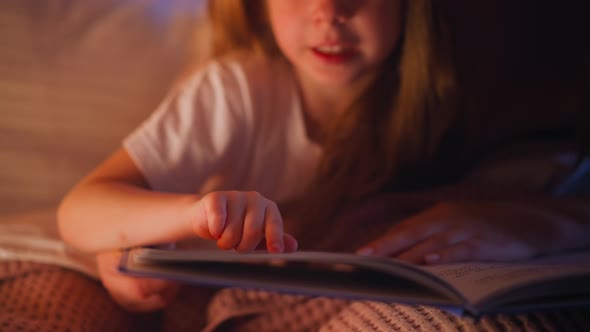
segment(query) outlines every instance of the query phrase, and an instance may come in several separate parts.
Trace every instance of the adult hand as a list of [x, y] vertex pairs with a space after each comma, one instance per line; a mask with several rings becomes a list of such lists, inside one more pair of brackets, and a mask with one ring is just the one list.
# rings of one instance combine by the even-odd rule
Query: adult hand
[[215, 239], [219, 248], [224, 249], [234, 249], [240, 252], [244, 252], [254, 250], [262, 240], [266, 238], [266, 247], [269, 252], [291, 252], [297, 250], [297, 242], [295, 238], [283, 231], [283, 220], [276, 203], [253, 191], [215, 191], [205, 195], [197, 202], [193, 228], [196, 234], [205, 239]]
[[147, 312], [161, 309], [168, 305], [175, 297], [180, 287], [179, 284], [169, 281], [158, 279], [132, 277], [121, 274], [116, 270], [121, 257], [121, 251], [110, 251], [97, 254], [97, 260], [99, 275], [104, 286], [108, 291], [115, 302], [128, 311], [139, 312]]
[[396, 224], [384, 235], [358, 250], [358, 254], [382, 256], [393, 256], [406, 261], [419, 264], [447, 263], [474, 260], [514, 260], [528, 258], [555, 250], [575, 234], [575, 227], [561, 216], [533, 206], [507, 203], [448, 202], [438, 204]]

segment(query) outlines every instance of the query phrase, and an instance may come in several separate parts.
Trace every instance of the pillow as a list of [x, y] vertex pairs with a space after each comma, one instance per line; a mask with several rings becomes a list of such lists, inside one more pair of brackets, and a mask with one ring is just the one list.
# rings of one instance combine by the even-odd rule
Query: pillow
[[189, 60], [199, 56], [199, 46], [193, 47], [195, 37], [203, 34], [201, 14], [204, 0], [3, 0], [0, 5], [0, 156], [0, 214], [27, 211], [56, 205], [70, 187], [119, 146], [121, 139], [155, 108]]

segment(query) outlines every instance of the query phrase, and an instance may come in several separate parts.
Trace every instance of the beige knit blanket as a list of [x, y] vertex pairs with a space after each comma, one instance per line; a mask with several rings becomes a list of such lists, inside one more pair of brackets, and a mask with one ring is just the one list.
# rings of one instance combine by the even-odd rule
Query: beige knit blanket
[[[299, 296], [278, 295], [272, 293], [227, 289], [216, 294], [208, 308], [209, 324], [204, 331], [300, 331], [318, 331], [322, 332], [335, 331], [474, 331], [586, 331], [590, 329], [590, 308], [514, 315], [505, 315], [487, 316], [477, 321], [458, 317], [441, 310], [424, 306], [414, 306], [365, 301], [351, 301], [323, 298], [310, 298]], [[223, 321], [225, 325], [218, 323]]]
[[350, 301], [322, 298], [315, 298], [233, 289], [216, 290], [188, 287], [168, 309], [161, 313], [146, 315], [131, 314], [124, 311], [114, 303], [100, 283], [80, 273], [53, 265], [15, 261], [0, 262], [0, 331], [41, 332], [76, 331], [107, 331], [111, 332], [154, 331], [178, 332], [187, 331], [233, 331], [254, 332], [277, 331], [283, 332], [296, 331], [346, 332], [375, 331], [479, 331], [489, 332], [535, 331], [590, 331], [590, 308], [512, 315], [487, 316], [476, 322], [467, 319], [463, 319], [431, 307], [401, 305], [362, 301]]

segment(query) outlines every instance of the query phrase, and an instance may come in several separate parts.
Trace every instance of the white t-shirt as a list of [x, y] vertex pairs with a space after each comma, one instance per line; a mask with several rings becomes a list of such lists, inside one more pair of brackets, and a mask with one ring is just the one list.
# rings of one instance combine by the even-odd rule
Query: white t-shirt
[[246, 60], [229, 60], [212, 63], [193, 75], [185, 84], [168, 96], [160, 106], [143, 124], [124, 140], [124, 147], [154, 190], [181, 193], [197, 193], [210, 176], [221, 176], [223, 180], [215, 190], [253, 190], [276, 202], [284, 202], [301, 194], [311, 180], [322, 152], [320, 147], [307, 137], [300, 96], [291, 69], [281, 61], [253, 58]]

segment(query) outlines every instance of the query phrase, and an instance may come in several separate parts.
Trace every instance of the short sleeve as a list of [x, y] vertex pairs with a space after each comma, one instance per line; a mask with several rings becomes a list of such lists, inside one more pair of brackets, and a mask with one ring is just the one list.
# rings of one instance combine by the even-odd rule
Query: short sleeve
[[250, 137], [251, 117], [248, 87], [239, 66], [231, 66], [213, 62], [196, 74], [168, 96], [154, 113], [141, 125], [124, 140], [123, 145], [137, 166], [146, 178], [152, 189], [160, 191], [186, 193], [197, 193], [208, 177], [230, 167], [236, 167], [247, 156]]

